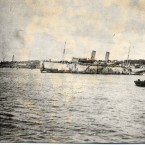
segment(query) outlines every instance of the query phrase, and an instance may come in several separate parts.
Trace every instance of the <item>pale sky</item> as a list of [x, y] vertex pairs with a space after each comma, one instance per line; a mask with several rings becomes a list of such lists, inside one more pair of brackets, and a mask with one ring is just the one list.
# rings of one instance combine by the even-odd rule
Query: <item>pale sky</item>
[[70, 60], [74, 57], [89, 58], [91, 57], [91, 51], [94, 50], [96, 51], [96, 59], [105, 59], [105, 55], [106, 51], [110, 51], [110, 59], [115, 59], [122, 60], [127, 59], [128, 51], [131, 45], [130, 54], [130, 59], [145, 59], [145, 0], [0, 0], [0, 62], [4, 57], [6, 61], [7, 60], [11, 60], [13, 55], [15, 55], [15, 60], [31, 60], [35, 59], [44, 60], [48, 59], [57, 60], [61, 60], [65, 41], [67, 42], [66, 49], [66, 59]]

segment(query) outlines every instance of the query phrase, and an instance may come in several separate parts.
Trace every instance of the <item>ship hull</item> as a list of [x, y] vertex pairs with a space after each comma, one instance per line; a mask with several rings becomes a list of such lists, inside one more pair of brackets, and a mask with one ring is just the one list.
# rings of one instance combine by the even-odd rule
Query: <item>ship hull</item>
[[136, 86], [141, 87], [145, 87], [145, 81], [134, 81], [136, 85]]
[[106, 66], [102, 65], [97, 65], [86, 63], [88, 64], [82, 63], [78, 63], [66, 62], [68, 63], [60, 62], [55, 62], [51, 61], [47, 62], [43, 61], [40, 67], [41, 69], [40, 68], [41, 73], [68, 73], [85, 74], [96, 74], [113, 75], [130, 75], [131, 73], [129, 69], [117, 66], [115, 67]]

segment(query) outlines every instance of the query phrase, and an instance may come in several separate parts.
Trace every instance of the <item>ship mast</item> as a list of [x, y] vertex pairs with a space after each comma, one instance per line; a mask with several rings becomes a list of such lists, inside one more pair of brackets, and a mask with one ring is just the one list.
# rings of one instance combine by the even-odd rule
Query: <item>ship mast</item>
[[5, 60], [5, 45], [4, 40], [4, 36], [2, 35], [1, 43], [2, 45], [2, 51], [3, 63]]
[[12, 61], [13, 63], [14, 60], [14, 56], [13, 54]]
[[127, 67], [129, 65], [128, 61], [129, 59], [129, 55], [130, 53], [131, 43], [129, 49], [128, 53], [127, 62]]
[[65, 53], [66, 45], [66, 41], [65, 41], [63, 53], [63, 61], [65, 61]]

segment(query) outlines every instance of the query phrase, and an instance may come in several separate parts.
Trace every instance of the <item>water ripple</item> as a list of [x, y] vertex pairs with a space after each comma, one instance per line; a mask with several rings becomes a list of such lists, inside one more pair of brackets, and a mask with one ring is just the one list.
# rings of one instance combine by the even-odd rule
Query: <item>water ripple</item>
[[[144, 104], [145, 100], [144, 93], [144, 88], [136, 87], [133, 82], [134, 80], [138, 79], [138, 76], [96, 75], [54, 74], [41, 74], [39, 70], [11, 69], [1, 69], [0, 72], [0, 127], [0, 142], [29, 142], [36, 143], [34, 142], [45, 143], [145, 143], [145, 110]], [[142, 76], [139, 76], [141, 80]]]

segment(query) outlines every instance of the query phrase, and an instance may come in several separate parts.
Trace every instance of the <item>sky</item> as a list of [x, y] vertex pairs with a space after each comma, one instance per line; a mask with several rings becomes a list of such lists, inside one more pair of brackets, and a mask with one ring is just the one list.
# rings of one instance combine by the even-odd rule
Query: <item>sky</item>
[[[70, 60], [74, 57], [86, 58], [90, 58], [92, 50], [96, 50], [96, 60], [105, 59], [105, 52], [110, 51], [110, 60], [122, 60], [127, 59], [129, 49], [130, 47], [129, 59], [145, 59], [145, 0], [0, 0], [0, 60], [11, 61], [14, 54], [16, 60], [48, 60], [50, 59], [55, 60], [62, 60], [64, 47], [65, 47], [65, 59]], [[65, 46], [66, 41], [66, 48]]]

